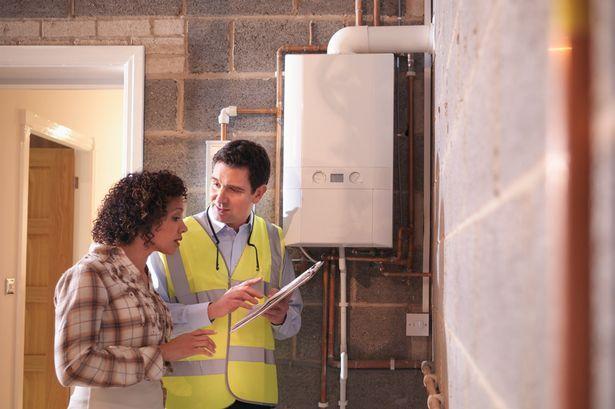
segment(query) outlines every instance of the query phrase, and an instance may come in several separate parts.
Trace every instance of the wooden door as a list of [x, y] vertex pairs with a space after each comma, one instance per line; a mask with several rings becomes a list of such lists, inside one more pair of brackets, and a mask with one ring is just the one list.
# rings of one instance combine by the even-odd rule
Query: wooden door
[[63, 409], [67, 407], [69, 390], [60, 385], [55, 375], [54, 362], [54, 311], [53, 298], [55, 285], [63, 272], [72, 265], [74, 193], [74, 151], [57, 145], [59, 148], [30, 148], [28, 215], [28, 222], [26, 278], [26, 300], [24, 362], [24, 386], [23, 409]]

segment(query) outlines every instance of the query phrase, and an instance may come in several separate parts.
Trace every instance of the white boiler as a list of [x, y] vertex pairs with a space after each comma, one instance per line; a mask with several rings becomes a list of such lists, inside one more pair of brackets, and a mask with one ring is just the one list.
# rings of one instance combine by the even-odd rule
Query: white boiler
[[289, 55], [285, 57], [283, 204], [283, 224], [287, 245], [312, 246], [392, 247], [394, 80], [393, 54], [352, 54], [348, 55]]

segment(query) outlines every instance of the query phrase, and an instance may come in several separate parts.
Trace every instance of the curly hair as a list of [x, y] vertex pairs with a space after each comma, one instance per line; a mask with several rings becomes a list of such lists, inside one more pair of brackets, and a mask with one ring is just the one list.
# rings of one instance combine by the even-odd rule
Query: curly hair
[[267, 184], [269, 180], [271, 167], [270, 160], [266, 151], [261, 145], [251, 141], [238, 139], [229, 142], [220, 149], [214, 156], [212, 160], [214, 167], [219, 161], [230, 167], [237, 168], [244, 167], [248, 169], [252, 193], [259, 187]]
[[164, 170], [156, 172], [143, 171], [129, 174], [116, 183], [107, 194], [98, 210], [98, 214], [92, 232], [92, 236], [95, 242], [111, 245], [129, 244], [138, 236], [143, 238], [146, 246], [150, 244], [154, 236], [153, 231], [162, 224], [163, 220], [167, 213], [167, 205], [170, 200], [177, 198], [187, 198], [187, 190], [182, 179], [168, 171]]

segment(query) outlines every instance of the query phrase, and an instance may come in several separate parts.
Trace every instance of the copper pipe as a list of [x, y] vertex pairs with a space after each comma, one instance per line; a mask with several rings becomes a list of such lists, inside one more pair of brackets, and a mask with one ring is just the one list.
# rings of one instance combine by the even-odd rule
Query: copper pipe
[[[275, 108], [237, 108], [237, 114], [245, 114], [266, 115], [276, 115], [277, 112]], [[229, 123], [221, 123], [220, 126], [221, 127], [220, 132], [220, 140], [227, 140], [228, 136], [228, 129]]]
[[380, 5], [379, 0], [373, 0], [373, 25], [376, 26], [380, 26]]
[[328, 286], [330, 262], [326, 262], [323, 276], [322, 303], [322, 318], [321, 341], [321, 378], [320, 403], [327, 403], [327, 328], [328, 320], [327, 322], [328, 304]]
[[431, 277], [433, 276], [432, 272], [390, 272], [382, 271], [379, 273], [383, 276], [388, 277], [400, 278], [421, 277]]
[[413, 167], [414, 163], [413, 158], [414, 126], [414, 70], [410, 71], [411, 57], [409, 54], [408, 56], [407, 89], [407, 97], [408, 101], [407, 114], [408, 128], [407, 132], [408, 142], [408, 173], [407, 175], [408, 179], [407, 183], [408, 189], [408, 217], [407, 222], [410, 234], [408, 240], [408, 257], [407, 264], [410, 270], [412, 266], [414, 227], [414, 208], [413, 195], [414, 191], [413, 174]]
[[327, 348], [327, 356], [328, 360], [334, 358], [335, 325], [335, 264], [330, 263], [329, 276], [329, 290], [328, 313], [327, 317], [328, 321]]
[[280, 224], [281, 171], [282, 127], [283, 104], [282, 106], [283, 96], [283, 74], [282, 70], [284, 54], [291, 53], [313, 53], [326, 52], [327, 48], [326, 45], [317, 46], [315, 45], [302, 46], [296, 45], [285, 45], [277, 49], [276, 56], [276, 120], [275, 153], [274, 197], [275, 224]]
[[[347, 256], [346, 259], [348, 261], [371, 262], [381, 263], [385, 263], [406, 266], [406, 259], [403, 255], [403, 233], [408, 229], [404, 227], [399, 227], [397, 235], [397, 243], [395, 249], [396, 256], [392, 257], [383, 257], [361, 256]], [[322, 260], [333, 261], [338, 260], [338, 255], [330, 255], [328, 256], [324, 256]]]
[[362, 16], [363, 12], [362, 7], [362, 0], [355, 0], [355, 25], [357, 26], [361, 26], [362, 24]]
[[220, 140], [223, 141], [227, 140], [228, 124], [224, 123], [223, 123], [221, 124], [220, 125]]
[[564, 181], [566, 188], [563, 252], [564, 266], [562, 287], [563, 315], [564, 319], [562, 329], [562, 373], [560, 386], [564, 409], [572, 409], [593, 407], [591, 390], [592, 378], [590, 345], [592, 340], [590, 291], [591, 253], [591, 194], [592, 170], [591, 155], [592, 148], [591, 127], [592, 82], [591, 65], [591, 42], [589, 24], [589, 2], [581, 0], [570, 2], [578, 12], [570, 19], [568, 28], [571, 41], [571, 50], [570, 57], [567, 61], [565, 102], [567, 127], [565, 139], [568, 161], [568, 178]]
[[277, 111], [276, 108], [237, 108], [237, 114], [245, 114], [264, 115], [276, 115]]

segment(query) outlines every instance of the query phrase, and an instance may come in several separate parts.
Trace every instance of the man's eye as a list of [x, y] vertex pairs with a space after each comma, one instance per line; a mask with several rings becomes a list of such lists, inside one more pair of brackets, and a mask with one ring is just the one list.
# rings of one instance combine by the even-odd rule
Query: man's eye
[[174, 217], [173, 218], [174, 221], [178, 221], [182, 219], [181, 218], [176, 216]]

